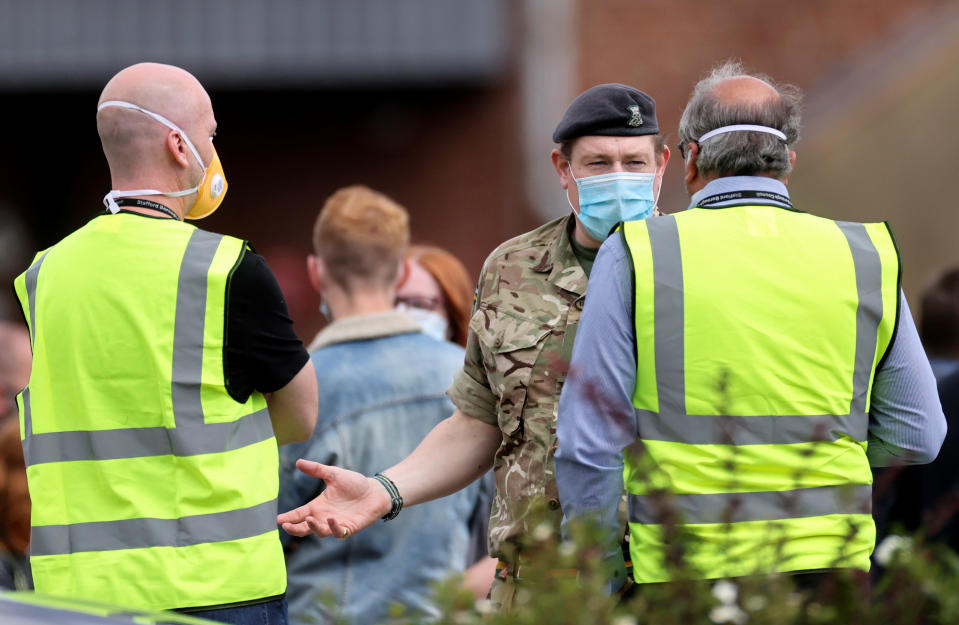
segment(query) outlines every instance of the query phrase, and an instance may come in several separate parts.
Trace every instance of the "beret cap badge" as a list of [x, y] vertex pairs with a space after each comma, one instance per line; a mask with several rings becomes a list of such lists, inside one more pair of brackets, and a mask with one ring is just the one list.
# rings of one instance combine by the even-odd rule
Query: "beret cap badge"
[[626, 107], [628, 112], [630, 116], [627, 121], [627, 125], [631, 127], [640, 127], [643, 123], [643, 119], [641, 115], [639, 106], [634, 104]]

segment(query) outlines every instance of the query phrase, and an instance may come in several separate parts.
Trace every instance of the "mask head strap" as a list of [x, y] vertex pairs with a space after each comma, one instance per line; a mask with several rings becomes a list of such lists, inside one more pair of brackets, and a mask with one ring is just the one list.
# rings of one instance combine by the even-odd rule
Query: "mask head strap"
[[170, 120], [163, 116], [143, 108], [133, 103], [122, 101], [105, 101], [98, 106], [97, 111], [98, 112], [105, 108], [112, 107], [124, 108], [141, 112], [180, 134], [199, 163], [205, 169], [206, 167], [197, 149], [184, 131], [180, 127]]
[[696, 140], [697, 143], [702, 143], [715, 136], [731, 132], [748, 131], [770, 134], [786, 142], [787, 138], [784, 133], [777, 129], [765, 126], [748, 124], [736, 124], [717, 128], [706, 133]]

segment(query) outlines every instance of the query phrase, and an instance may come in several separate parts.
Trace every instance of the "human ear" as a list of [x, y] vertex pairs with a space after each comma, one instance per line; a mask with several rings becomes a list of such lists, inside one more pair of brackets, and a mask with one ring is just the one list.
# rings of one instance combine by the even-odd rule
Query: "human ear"
[[323, 290], [323, 285], [325, 274], [325, 267], [322, 266], [322, 260], [314, 254], [309, 254], [306, 259], [307, 272], [310, 283], [314, 291], [321, 294]]
[[172, 130], [167, 133], [165, 145], [171, 156], [176, 163], [185, 168], [190, 167], [190, 160], [192, 157], [189, 153], [189, 148], [179, 131]]

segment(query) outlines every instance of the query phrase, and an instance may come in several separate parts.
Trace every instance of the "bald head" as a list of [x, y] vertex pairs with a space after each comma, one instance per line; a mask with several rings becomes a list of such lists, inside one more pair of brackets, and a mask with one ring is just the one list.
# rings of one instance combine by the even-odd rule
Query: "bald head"
[[[206, 146], [216, 126], [209, 96], [197, 79], [188, 72], [175, 66], [153, 63], [141, 63], [123, 69], [108, 82], [100, 96], [98, 104], [114, 100], [128, 102], [164, 117], [176, 124], [186, 133], [205, 159], [209, 159], [209, 151]], [[114, 182], [115, 189], [150, 183], [156, 185], [158, 177], [177, 175], [185, 166], [194, 170], [200, 168], [186, 146], [188, 159], [180, 163], [171, 150], [183, 141], [178, 137], [171, 137], [175, 132], [142, 112], [118, 107], [107, 107], [97, 112], [97, 127]]]
[[765, 81], [755, 77], [746, 75], [741, 75], [721, 80], [712, 87], [712, 95], [717, 101], [727, 104], [736, 104], [759, 107], [763, 106], [767, 100], [776, 101], [781, 98], [775, 88]]
[[[697, 149], [694, 163], [700, 176], [707, 178], [719, 176], [762, 175], [786, 179], [791, 171], [794, 154], [790, 148], [799, 138], [801, 97], [798, 89], [789, 85], [776, 84], [765, 76], [747, 74], [739, 63], [727, 62], [715, 69], [696, 85], [680, 121], [680, 138], [685, 143], [697, 143]], [[709, 131], [733, 125], [755, 125], [777, 130], [786, 136], [785, 141], [772, 134], [754, 131], [737, 131], [716, 135], [701, 143], [699, 139]]]

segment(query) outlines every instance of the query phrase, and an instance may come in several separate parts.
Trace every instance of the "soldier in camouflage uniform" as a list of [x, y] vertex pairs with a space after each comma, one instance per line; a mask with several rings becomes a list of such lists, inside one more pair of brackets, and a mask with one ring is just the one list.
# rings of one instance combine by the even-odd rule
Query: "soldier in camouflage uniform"
[[493, 466], [496, 482], [489, 537], [490, 554], [502, 562], [490, 596], [499, 607], [508, 610], [520, 567], [520, 548], [531, 504], [544, 500], [557, 529], [562, 518], [553, 469], [557, 407], [584, 301], [589, 272], [599, 246], [619, 221], [651, 215], [669, 153], [659, 133], [653, 100], [641, 91], [619, 84], [603, 84], [587, 90], [571, 104], [552, 137], [559, 145], [550, 155], [573, 212], [500, 245], [484, 263], [470, 325], [465, 362], [448, 393], [457, 409], [453, 416], [438, 425], [408, 458], [373, 478], [301, 460], [299, 469], [325, 481], [328, 489], [311, 503], [278, 516], [285, 530], [295, 535], [315, 534], [345, 538], [381, 517], [398, 514], [399, 508], [442, 496], [464, 486]]

